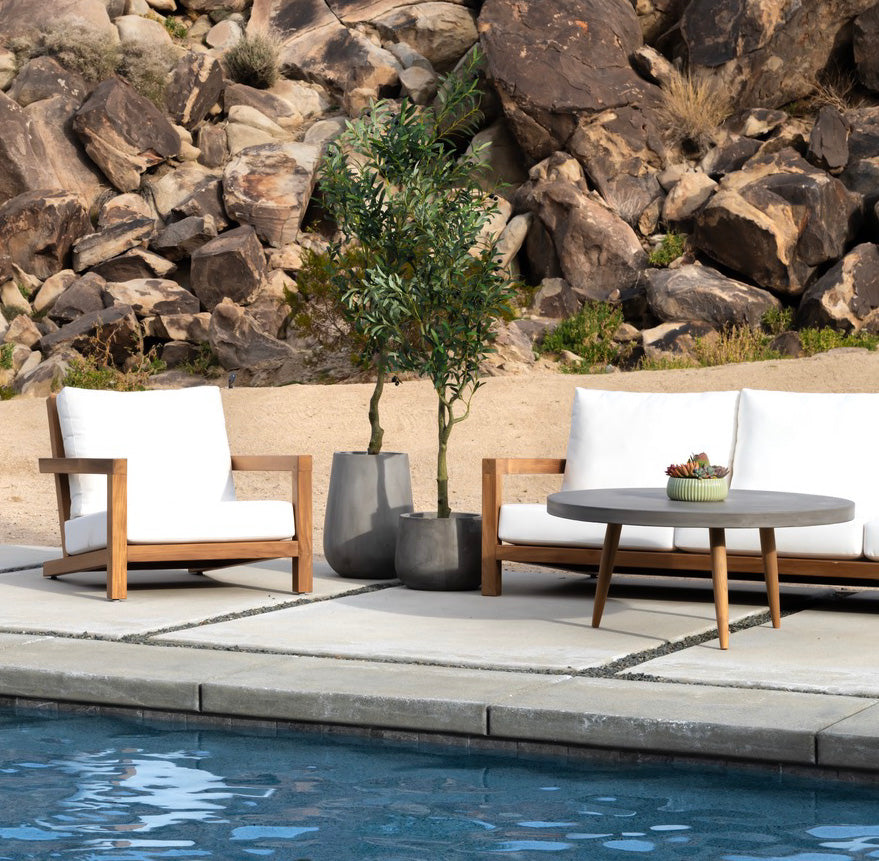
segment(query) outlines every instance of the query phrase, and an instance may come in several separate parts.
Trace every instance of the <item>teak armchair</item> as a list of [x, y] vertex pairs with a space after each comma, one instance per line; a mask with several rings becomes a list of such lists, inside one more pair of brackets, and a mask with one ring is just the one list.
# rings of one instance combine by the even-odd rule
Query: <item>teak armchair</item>
[[[216, 387], [127, 393], [67, 389], [46, 399], [52, 457], [39, 459], [40, 472], [54, 474], [64, 556], [43, 564], [43, 577], [107, 569], [107, 597], [112, 600], [126, 598], [128, 569], [184, 567], [194, 573], [267, 559], [291, 558], [293, 593], [312, 591], [312, 456], [232, 456], [229, 451], [220, 393]], [[236, 501], [232, 481], [232, 470], [281, 471], [292, 474], [292, 504], [280, 501]]]

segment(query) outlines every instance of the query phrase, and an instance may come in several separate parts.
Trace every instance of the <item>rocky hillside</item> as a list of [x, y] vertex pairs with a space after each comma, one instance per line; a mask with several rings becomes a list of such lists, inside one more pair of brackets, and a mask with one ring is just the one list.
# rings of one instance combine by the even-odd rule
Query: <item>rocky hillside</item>
[[[0, 0], [0, 388], [42, 395], [59, 384], [78, 353], [100, 341], [120, 368], [152, 349], [170, 366], [196, 367], [210, 355], [243, 384], [264, 385], [345, 375], [344, 357], [328, 356], [288, 326], [284, 290], [294, 290], [303, 250], [333, 235], [320, 215], [318, 174], [323, 148], [376, 98], [402, 98], [429, 105], [439, 80], [478, 44], [484, 56], [484, 122], [476, 143], [489, 143], [487, 190], [502, 182], [503, 218], [495, 225], [500, 252], [531, 290], [521, 318], [502, 326], [493, 373], [525, 371], [534, 361], [532, 344], [551, 323], [592, 301], [613, 302], [626, 316], [617, 336], [632, 344], [631, 356], [687, 352], [696, 338], [735, 325], [757, 326], [766, 310], [790, 308], [798, 324], [879, 333], [879, 54], [869, 47], [879, 36], [879, 4], [871, 0], [410, 0], [60, 0], [41, 5], [37, 24], [32, 0]], [[660, 267], [670, 232], [686, 236], [685, 254]], [[267, 42], [276, 48], [281, 76], [259, 68], [259, 51]]]

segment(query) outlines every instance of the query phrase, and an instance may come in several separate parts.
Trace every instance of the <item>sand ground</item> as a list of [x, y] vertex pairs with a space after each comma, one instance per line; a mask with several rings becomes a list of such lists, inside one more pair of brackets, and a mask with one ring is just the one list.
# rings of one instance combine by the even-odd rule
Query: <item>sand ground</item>
[[[879, 353], [856, 350], [839, 350], [806, 359], [762, 362], [703, 369], [637, 372], [587, 376], [550, 374], [489, 378], [475, 396], [470, 417], [454, 429], [449, 448], [450, 493], [453, 510], [479, 511], [483, 456], [564, 456], [575, 387], [633, 391], [683, 391], [724, 390], [744, 387], [796, 391], [879, 391]], [[238, 454], [313, 454], [315, 550], [322, 553], [322, 526], [333, 451], [364, 449], [368, 440], [367, 404], [371, 389], [369, 383], [330, 386], [306, 385], [267, 389], [231, 389], [223, 392], [231, 449]], [[42, 399], [18, 398], [0, 404], [0, 544], [60, 545], [53, 479], [38, 472], [37, 458], [49, 454], [45, 404]], [[429, 383], [419, 381], [388, 388], [383, 400], [384, 450], [409, 452], [416, 510], [435, 509], [436, 401]], [[290, 498], [287, 481], [268, 475], [245, 475], [238, 485], [240, 498]], [[506, 498], [512, 501], [539, 501], [558, 486], [559, 479], [524, 477], [508, 481]], [[816, 456], [827, 456], [829, 451], [846, 452], [847, 440], [815, 440]], [[168, 428], [168, 433], [185, 433], [187, 428]]]

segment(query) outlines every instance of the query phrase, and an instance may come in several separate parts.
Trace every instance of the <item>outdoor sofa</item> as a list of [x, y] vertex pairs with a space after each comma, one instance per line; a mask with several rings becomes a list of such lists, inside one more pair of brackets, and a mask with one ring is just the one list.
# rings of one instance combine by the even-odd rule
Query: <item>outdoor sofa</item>
[[[879, 425], [879, 393], [807, 393], [752, 390], [687, 393], [631, 393], [577, 388], [566, 458], [495, 457], [483, 459], [483, 501], [482, 593], [491, 596], [501, 595], [503, 561], [516, 561], [563, 567], [599, 565], [606, 524], [569, 520], [547, 514], [545, 500], [532, 503], [504, 503], [504, 475], [563, 474], [561, 490], [609, 487], [664, 487], [666, 466], [685, 461], [691, 453], [706, 452], [712, 463], [731, 467], [730, 488], [810, 493], [851, 499], [856, 505], [852, 522], [775, 530], [779, 573], [809, 582], [814, 578], [834, 582], [838, 579], [879, 580], [879, 460], [872, 449]], [[708, 530], [624, 525], [615, 561], [616, 570], [690, 573], [711, 570]], [[726, 538], [728, 571], [759, 575], [763, 569], [758, 529], [729, 529]]]

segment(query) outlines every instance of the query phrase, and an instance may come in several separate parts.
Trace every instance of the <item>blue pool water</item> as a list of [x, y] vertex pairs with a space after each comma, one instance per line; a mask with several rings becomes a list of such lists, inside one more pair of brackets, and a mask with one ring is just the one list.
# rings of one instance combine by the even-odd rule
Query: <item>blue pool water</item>
[[628, 767], [480, 755], [307, 734], [274, 736], [190, 729], [85, 715], [0, 711], [0, 859], [53, 859], [135, 861], [158, 859], [307, 859], [311, 861], [461, 859], [495, 856], [510, 858], [655, 859], [835, 861], [879, 858], [879, 788], [781, 777], [760, 771], [643, 765]]

